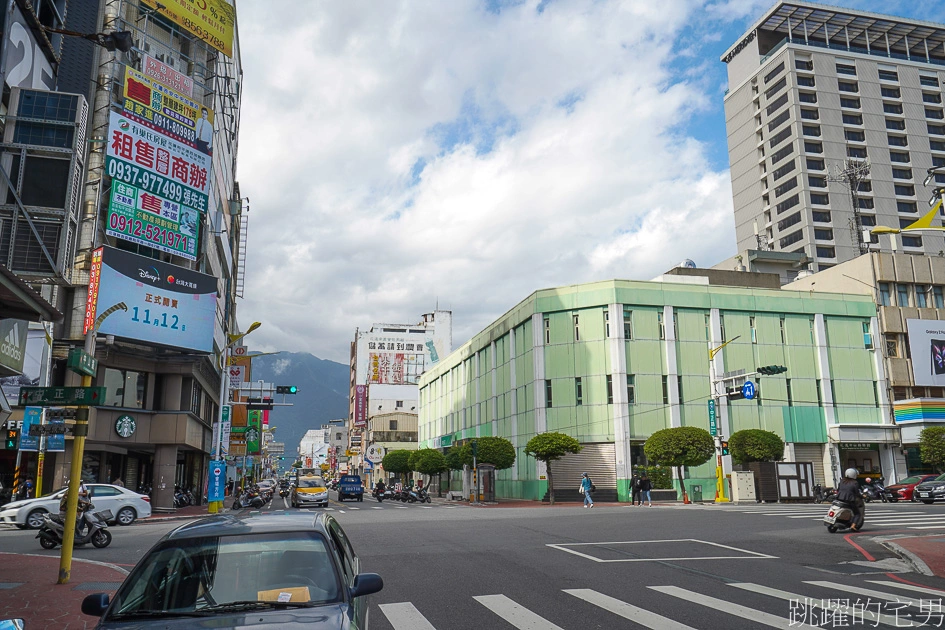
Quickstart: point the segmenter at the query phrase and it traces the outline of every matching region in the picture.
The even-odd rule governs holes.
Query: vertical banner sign
[[[218,460],[211,460],[209,465],[208,488],[208,493],[207,500],[211,502],[216,502],[223,501],[225,495],[226,475],[226,464]]]
[[[229,389],[239,389],[244,380],[244,376],[245,366],[230,366],[227,368],[227,372],[229,379]]]
[[[222,435],[221,444],[222,442],[222,451],[221,458],[227,456],[229,453],[229,444],[231,432],[231,413],[232,407],[229,405],[224,405],[222,411],[222,416],[223,420],[221,425]]]
[[[257,410],[250,410],[248,413],[248,423],[245,434],[246,444],[246,453],[250,455],[260,453],[261,423],[261,411]]]
[[[355,406],[355,415],[354,422],[355,426],[365,426],[367,419],[367,385],[356,385]]]
[[[714,400],[710,400],[706,403],[708,404],[709,426],[709,431],[712,436],[717,436],[717,422],[715,402]]]
[[[90,269],[87,299],[84,321],[83,334],[86,334],[92,327],[95,321],[103,255],[103,248],[100,247],[92,252],[92,257]]]
[[[40,436],[36,436],[30,435],[30,427],[33,425],[40,425],[42,422],[42,407],[25,407],[22,426],[20,432],[19,450],[26,452],[39,452]]]

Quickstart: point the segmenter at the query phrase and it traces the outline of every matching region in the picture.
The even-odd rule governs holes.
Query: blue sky
[[[708,268],[735,253],[734,224],[723,110],[726,70],[719,58],[774,2],[755,0],[460,0],[424,3],[396,0],[312,4],[292,0],[292,21],[262,2],[240,3],[239,22],[244,78],[238,175],[242,192],[251,199],[246,300],[239,305],[240,320],[265,323],[252,337],[259,350],[294,349],[345,362],[354,330],[377,322],[412,323],[437,306],[452,309],[456,347],[537,289],[611,278],[652,279],[687,257]],[[944,1],[836,0],[832,4],[926,20],[942,19]]]

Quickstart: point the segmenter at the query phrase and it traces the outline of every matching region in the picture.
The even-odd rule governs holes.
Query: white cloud
[[[710,168],[701,145],[681,132],[691,113],[705,108],[710,97],[700,75],[672,75],[673,45],[697,7],[694,2],[549,2],[540,14],[532,0],[491,14],[476,2],[423,3],[404,2],[304,4],[309,13],[272,11],[266,2],[240,5],[242,55],[245,71],[239,170],[240,189],[252,199],[246,298],[240,305],[240,320],[265,322],[252,339],[253,348],[303,351],[345,362],[355,327],[367,328],[374,322],[413,322],[436,305],[454,310],[454,342],[458,345],[537,288],[610,278],[652,278],[688,256],[706,267],[735,252],[729,177]]]

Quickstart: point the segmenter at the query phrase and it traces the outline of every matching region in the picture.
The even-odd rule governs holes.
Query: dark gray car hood
[[[201,630],[211,630],[251,628],[255,630],[274,630],[282,628],[303,628],[315,630],[348,630],[350,622],[346,615],[347,607],[343,603],[315,608],[261,611],[222,614],[210,617],[185,617],[164,619],[148,618],[137,620],[120,620],[98,623],[96,630],[153,630],[157,629],[178,630],[188,629]]]

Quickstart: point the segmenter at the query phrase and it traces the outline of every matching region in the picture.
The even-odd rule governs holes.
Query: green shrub
[[[652,484],[654,489],[673,489],[671,470],[667,467],[655,466],[640,466],[634,468],[633,472],[642,476],[643,473],[646,473]]]

